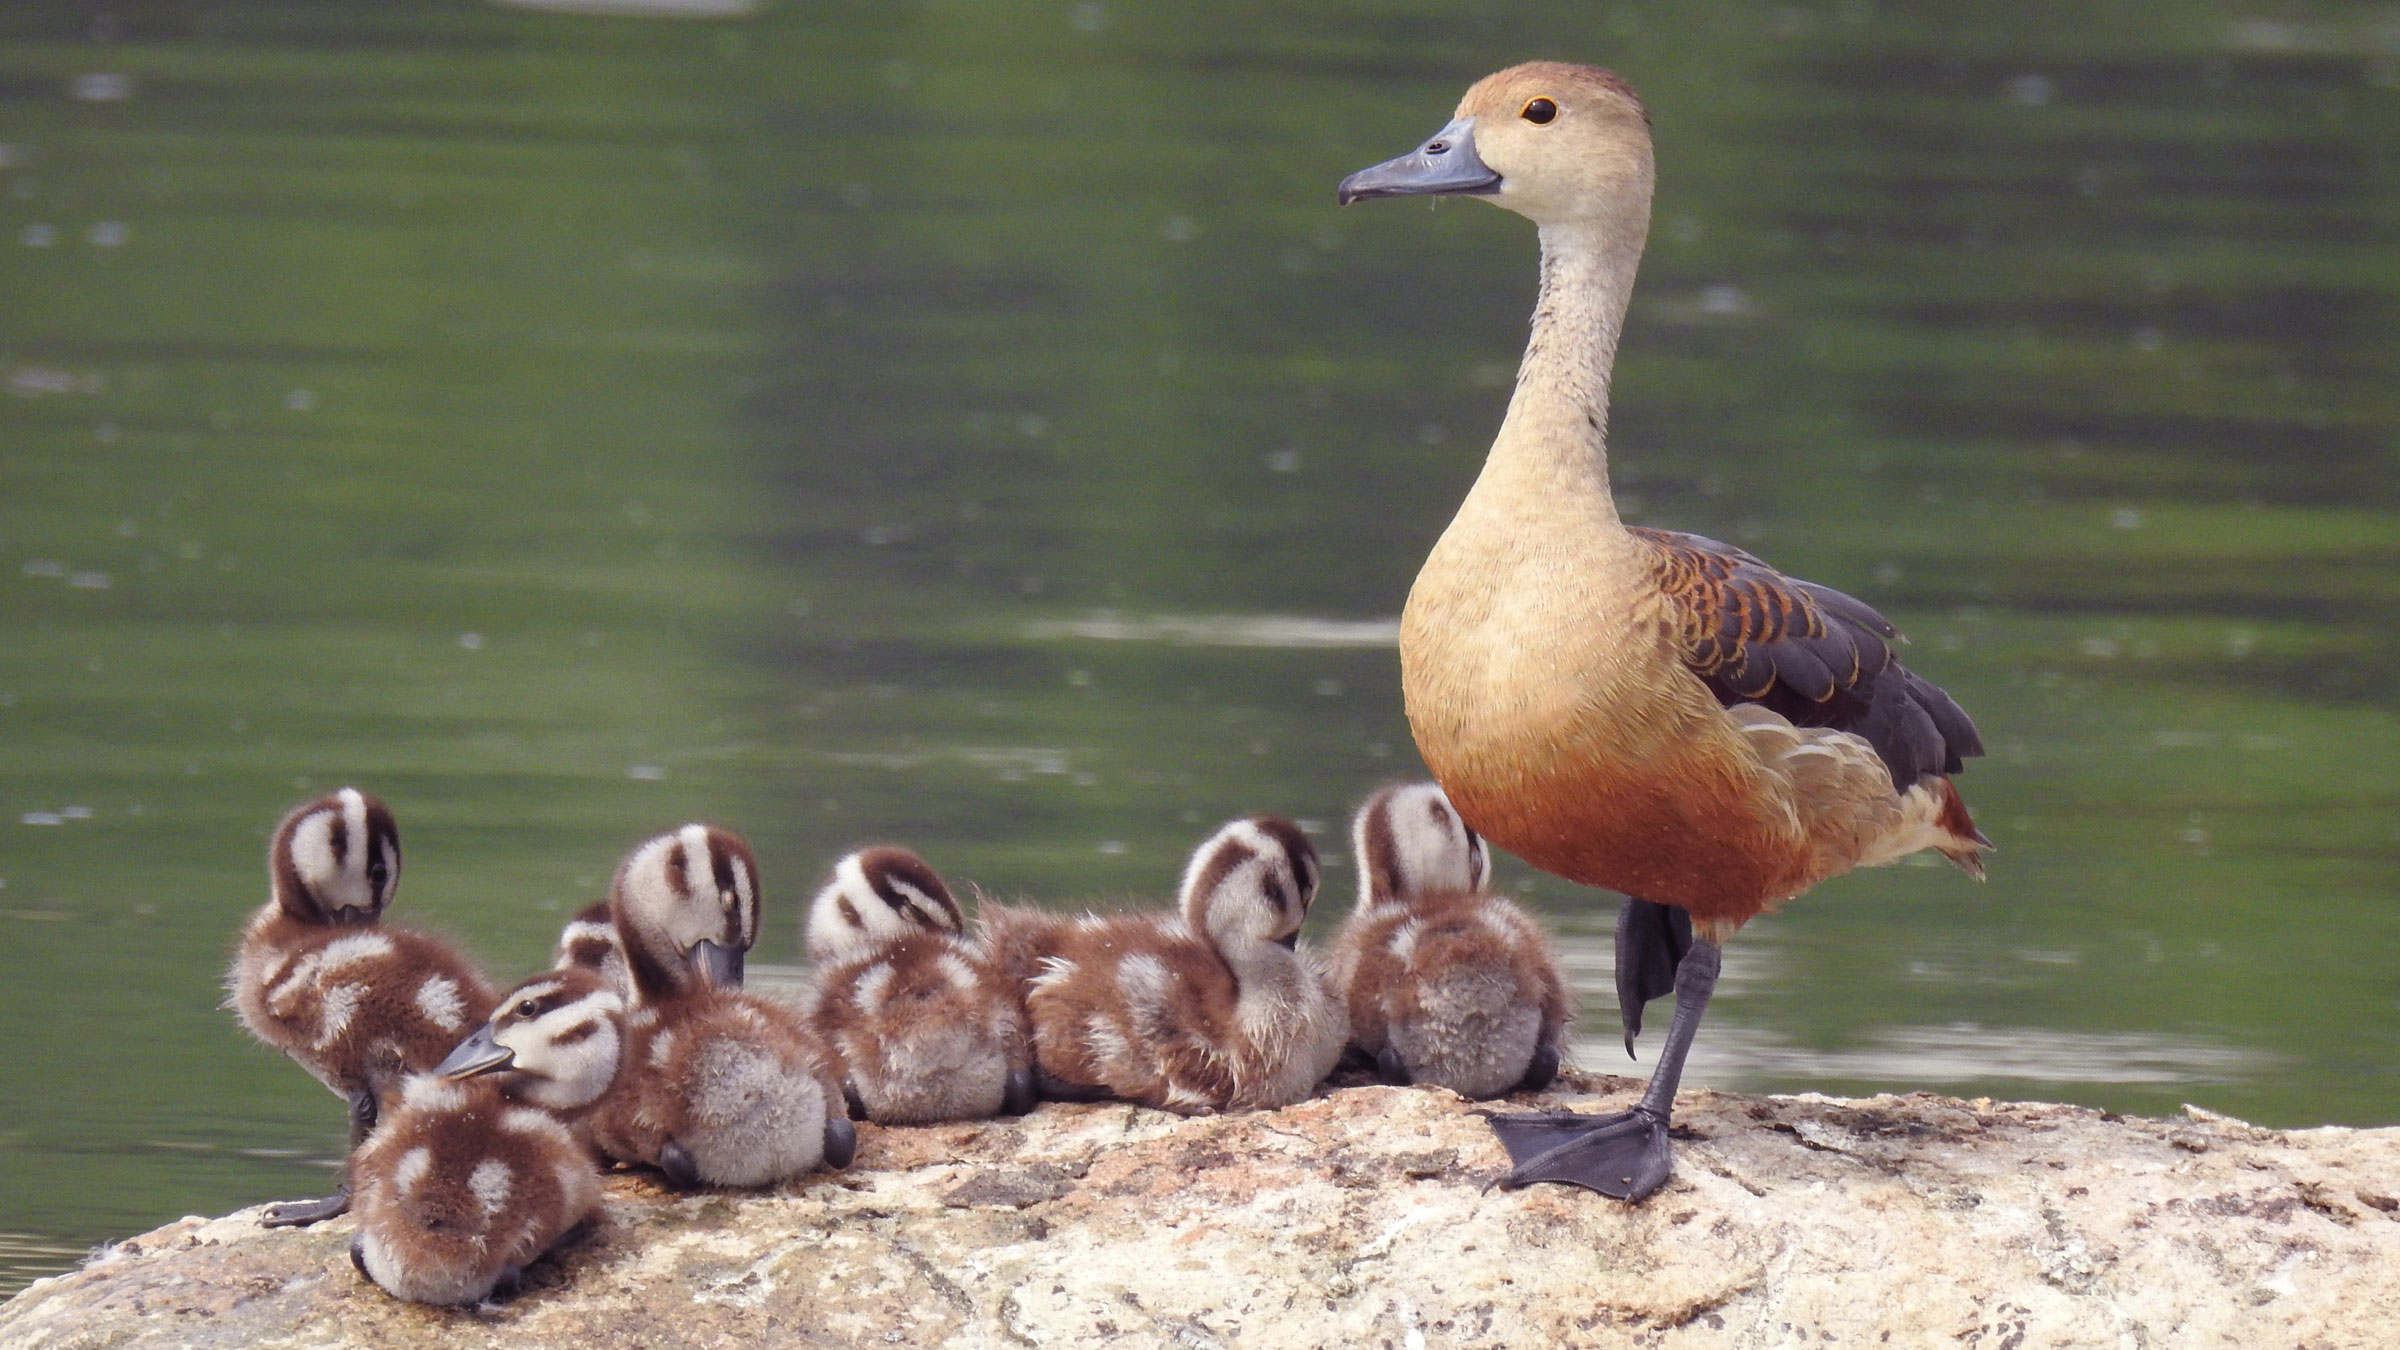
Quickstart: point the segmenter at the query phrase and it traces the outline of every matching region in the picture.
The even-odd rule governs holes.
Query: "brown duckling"
[[[1545,1088],[1555,1076],[1571,1004],[1556,955],[1544,931],[1515,903],[1489,891],[1490,858],[1479,837],[1460,819],[1436,783],[1389,786],[1370,797],[1355,817],[1352,840],[1361,878],[1358,904],[1335,938],[1328,953],[1334,982],[1345,998],[1353,1050],[1374,1062],[1386,1083],[1430,1083],[1476,1099]]]
[[[378,922],[397,888],[402,860],[395,818],[383,803],[353,787],[294,807],[279,824],[270,846],[271,899],[249,920],[227,978],[231,1004],[251,1035],[292,1058],[349,1105],[351,1151],[368,1137],[382,1103],[395,1097],[406,1075],[431,1070],[460,1038],[489,1015],[495,996],[489,981],[454,946],[438,937]],[[349,1207],[347,1180],[331,1197],[270,1205],[261,1221],[269,1226],[302,1226],[338,1215]]]
[[[657,1167],[678,1185],[764,1186],[823,1166],[847,1166],[856,1140],[823,1048],[795,1008],[738,989],[743,956],[758,932],[757,868],[745,843],[729,832],[695,824],[637,847],[620,868],[610,890],[611,919],[622,940],[636,1005],[627,1019],[632,1036],[624,1085],[606,1099],[590,1121],[594,1142],[608,1158]]]
[[[1336,1065],[1347,1036],[1346,1017],[1315,956],[1298,947],[1298,933],[1320,878],[1315,852],[1298,826],[1278,817],[1260,817],[1230,822],[1196,852],[1183,879],[1179,913],[1089,917],[1050,928],[1027,1000],[1040,1087],[1049,1095],[1069,1098],[1107,1096],[1189,1114],[1284,1106],[1306,1097]]]
[[[1022,1114],[1033,1107],[1033,1079],[1020,985],[1007,985],[992,968],[984,952],[964,935],[960,908],[940,876],[912,851],[877,846],[841,858],[812,906],[805,938],[815,972],[808,1012],[811,1027],[834,1056],[853,1117],[885,1124],[913,1124]]]
[[[622,998],[590,971],[572,969],[536,975],[505,994],[491,1019],[429,1074],[409,1078],[398,1103],[353,1160],[359,1227],[349,1250],[359,1272],[397,1298],[434,1305],[467,1305],[514,1293],[522,1268],[585,1228],[599,1210],[600,1184],[594,1159],[572,1124],[606,1094],[619,1074],[624,1043]]]

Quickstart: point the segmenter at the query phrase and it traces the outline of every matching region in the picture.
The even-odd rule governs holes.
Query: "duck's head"
[[[747,845],[734,833],[702,824],[690,824],[639,846],[624,861],[612,882],[609,905],[638,989],[648,997],[701,984],[738,988],[743,977],[743,956],[756,940],[760,918],[756,863]]]
[[[489,1021],[453,1050],[433,1071],[437,1076],[454,1081],[493,1073],[508,1096],[554,1110],[571,1110],[590,1105],[606,1092],[618,1073],[624,1042],[622,997],[593,971],[578,968],[546,972],[528,979],[504,995]]]
[[[1654,172],[1647,112],[1628,83],[1602,68],[1560,62],[1530,62],[1489,75],[1468,90],[1451,121],[1414,152],[1348,175],[1336,191],[1340,204],[1396,195],[1470,195],[1483,197],[1542,224],[1615,223],[1636,207],[1646,217]]]
[[[1181,884],[1180,905],[1187,924],[1221,946],[1230,941],[1266,941],[1293,948],[1319,883],[1320,868],[1313,848],[1297,824],[1279,817],[1259,816],[1233,822],[1223,827],[1194,853]]]
[[[884,846],[857,851],[836,862],[830,879],[813,901],[804,940],[812,961],[821,964],[919,932],[961,933],[963,922],[959,906],[940,876],[918,856],[904,848]]]
[[[379,800],[348,787],[296,807],[279,823],[270,848],[270,871],[274,898],[285,914],[307,923],[372,923],[388,903],[397,887],[401,858],[395,817]]]
[[[1360,869],[1360,907],[1424,895],[1474,893],[1487,888],[1491,873],[1490,853],[1481,837],[1463,820],[1436,782],[1392,785],[1377,792],[1361,806],[1353,823],[1354,854]]]

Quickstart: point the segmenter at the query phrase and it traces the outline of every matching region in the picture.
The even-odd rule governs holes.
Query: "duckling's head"
[[[439,1077],[457,1080],[493,1073],[508,1096],[552,1110],[571,1110],[590,1105],[609,1089],[618,1072],[624,1043],[622,998],[599,975],[585,968],[548,971],[528,979],[503,996],[487,1024],[454,1049],[433,1071]]]
[[[1627,228],[1637,213],[1645,229],[1654,174],[1648,114],[1631,87],[1616,74],[1598,67],[1543,61],[1523,64],[1489,75],[1466,91],[1451,122],[1412,153],[1351,174],[1340,185],[1336,197],[1343,205],[1384,195],[1478,195],[1545,225],[1584,222]]]
[[[734,833],[702,824],[691,824],[642,844],[625,859],[611,885],[610,915],[624,944],[637,989],[650,998],[701,984],[737,988],[742,981],[743,955],[755,942],[760,918],[756,863],[747,845]]]
[[[1275,942],[1288,948],[1294,946],[1321,876],[1315,851],[1297,824],[1279,817],[1261,816],[1228,823],[1193,854],[1183,880],[1179,902],[1187,924],[1221,946],[1230,940]]]
[[[396,820],[380,801],[356,789],[347,787],[294,808],[280,823],[271,843],[270,868],[274,897],[286,915],[311,923],[365,923],[375,921],[396,890],[401,860]]]
[[[856,851],[836,862],[830,879],[813,901],[804,941],[812,961],[821,965],[917,932],[959,933],[964,929],[960,908],[940,876],[918,856],[904,848],[885,846]]]
[[[1389,786],[1377,792],[1362,805],[1353,823],[1354,854],[1360,870],[1360,907],[1425,895],[1478,893],[1488,886],[1492,869],[1489,852],[1480,836],[1463,820],[1437,783],[1423,782]]]

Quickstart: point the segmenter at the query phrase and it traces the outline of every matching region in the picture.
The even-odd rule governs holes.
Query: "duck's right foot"
[[[268,1205],[260,1220],[262,1226],[271,1228],[290,1227],[304,1227],[348,1213],[351,1203],[350,1194],[346,1186],[332,1195],[314,1199],[283,1202]]]
[[[1594,1116],[1565,1112],[1490,1115],[1487,1119],[1515,1165],[1497,1184],[1505,1190],[1545,1181],[1576,1185],[1622,1201],[1637,1202],[1658,1191],[1673,1171],[1666,1116],[1638,1106],[1625,1112]]]
[[[823,1140],[822,1155],[825,1166],[833,1171],[847,1169],[854,1159],[856,1151],[856,1132],[851,1120],[841,1114],[827,1118]]]

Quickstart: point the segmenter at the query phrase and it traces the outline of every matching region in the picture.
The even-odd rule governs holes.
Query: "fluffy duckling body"
[[[760,1186],[825,1166],[847,1166],[855,1139],[824,1051],[797,1009],[738,989],[743,954],[756,937],[758,917],[757,869],[745,844],[729,832],[693,825],[646,843],[627,858],[611,887],[611,919],[623,943],[636,1005],[628,1020],[632,1036],[625,1082],[603,1102],[590,1121],[593,1141],[609,1158],[657,1167],[678,1185]]]
[[[248,922],[228,977],[231,1003],[251,1035],[289,1056],[350,1106],[352,1151],[372,1130],[382,1103],[395,1098],[406,1075],[432,1069],[458,1040],[490,1014],[495,996],[490,983],[461,952],[441,938],[378,922],[398,885],[401,860],[396,820],[380,801],[352,787],[295,807],[278,825],[270,849],[271,899]],[[306,1225],[339,1214],[347,1207],[347,1185],[330,1197],[270,1206],[263,1221],[270,1226]]]
[[[359,1227],[351,1245],[352,1260],[361,1273],[397,1298],[434,1305],[468,1305],[513,1292],[522,1268],[584,1227],[599,1209],[600,1185],[594,1159],[571,1125],[606,1093],[619,1072],[624,1041],[621,997],[587,970],[545,972],[509,991],[489,1021],[429,1074],[409,1078],[397,1107],[376,1130],[354,1161]]]
[[[1330,946],[1333,983],[1344,993],[1353,1049],[1374,1062],[1386,1082],[1433,1084],[1475,1099],[1546,1087],[1555,1076],[1570,1005],[1557,957],[1545,932],[1512,901],[1489,892],[1490,859],[1482,843],[1432,782],[1387,787],[1365,802],[1354,821],[1353,843],[1360,870],[1360,901]]]
[[[1673,989],[1677,1008],[1652,1083],[1634,1110],[1611,1117],[1495,1117],[1494,1125],[1517,1164],[1505,1184],[1560,1180],[1633,1201],[1653,1193],[1671,1172],[1668,1119],[1688,1048],[1721,970],[1721,944],[1746,922],[1829,877],[1931,848],[1977,877],[1987,847],[1950,778],[1982,747],[1974,724],[1949,696],[1895,659],[1893,625],[1855,597],[1782,574],[1749,553],[1701,536],[1625,525],[1610,491],[1606,437],[1612,370],[1650,220],[1655,173],[1648,111],[1621,77],[1595,67],[1536,61],[1487,76],[1467,91],[1449,123],[1413,152],[1345,178],[1337,199],[1452,193],[1480,196],[1538,225],[1542,276],[1532,333],[1506,415],[1477,480],[1420,570],[1403,611],[1400,650],[1404,704],[1420,754],[1459,811],[1486,838],[1559,877],[1624,892],[1616,952],[1621,1012],[1630,1041],[1646,1000]]]
[[[960,909],[944,881],[920,857],[905,849],[878,846],[841,858],[811,907],[805,942],[816,971],[809,1004],[809,1024],[832,1056],[854,1116],[885,1124],[914,1124],[1025,1113],[1033,1105],[1033,1079],[1020,990],[999,978],[983,951],[966,937]]]
[[[1188,1114],[1284,1106],[1305,1098],[1335,1066],[1347,1036],[1346,1018],[1314,955],[1298,948],[1298,933],[1320,877],[1314,851],[1296,824],[1261,816],[1228,824],[1196,852],[1185,874],[1177,915],[1096,916],[1049,927],[1026,1003],[1043,1090],[1065,1097],[1109,1096]]]

